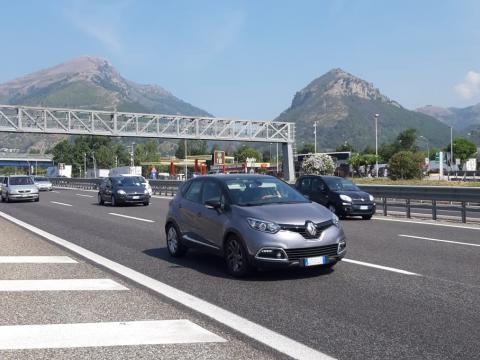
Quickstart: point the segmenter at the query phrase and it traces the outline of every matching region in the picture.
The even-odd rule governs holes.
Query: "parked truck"
[[[110,169],[109,176],[129,175],[136,175],[141,176],[142,174],[142,170],[141,166],[122,166],[124,167],[119,167]]]
[[[47,167],[47,177],[66,177],[71,178],[72,174],[72,165],[66,165],[61,163],[57,166]]]

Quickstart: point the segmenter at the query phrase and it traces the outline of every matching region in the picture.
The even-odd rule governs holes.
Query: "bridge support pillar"
[[[295,179],[294,158],[293,157],[293,143],[282,143],[283,166],[283,177],[285,181],[289,182],[293,182]]]

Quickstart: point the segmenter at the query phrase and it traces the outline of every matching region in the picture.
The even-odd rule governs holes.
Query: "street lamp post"
[[[314,128],[314,152],[316,155],[317,151],[317,122],[315,121],[313,126]]]
[[[378,122],[379,114],[375,114],[374,116],[375,120],[375,145],[376,163],[376,176],[378,179],[379,174],[378,155]]]
[[[86,162],[86,153],[84,153],[84,177],[87,178]]]
[[[187,139],[185,136],[184,143],[184,170],[185,182],[187,179]]]
[[[131,154],[130,152],[131,158],[131,167],[132,167],[136,166],[134,164],[134,150],[135,144],[134,141],[131,145]]]
[[[450,171],[454,170],[453,169],[453,127],[450,127],[451,142],[450,159]]]
[[[279,167],[279,152],[278,141],[276,144],[276,169],[278,175]]]

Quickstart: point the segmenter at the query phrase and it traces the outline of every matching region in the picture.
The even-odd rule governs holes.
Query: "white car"
[[[53,189],[53,185],[48,178],[41,176],[32,176],[32,179],[40,191],[52,191]]]
[[[147,190],[150,196],[154,195],[153,194],[153,192],[152,188],[147,179],[146,180],[143,176],[137,175],[126,174],[122,174],[118,176],[127,177],[133,177],[137,178],[138,182],[142,184]]]

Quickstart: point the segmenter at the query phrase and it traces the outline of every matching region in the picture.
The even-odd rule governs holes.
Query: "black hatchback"
[[[124,176],[126,177],[120,176],[116,177],[109,177],[104,179],[99,187],[98,198],[98,203],[103,206],[105,202],[110,202],[112,206],[123,204],[142,204],[148,207],[150,200],[150,196],[148,191],[142,183],[138,181],[138,177]]]
[[[341,177],[331,176],[305,175],[298,179],[295,186],[298,191],[307,196],[311,200],[325,206],[338,216],[342,218],[349,216],[362,216],[363,219],[368,220],[375,214],[376,208],[375,200],[373,196],[361,190],[349,180]]]

